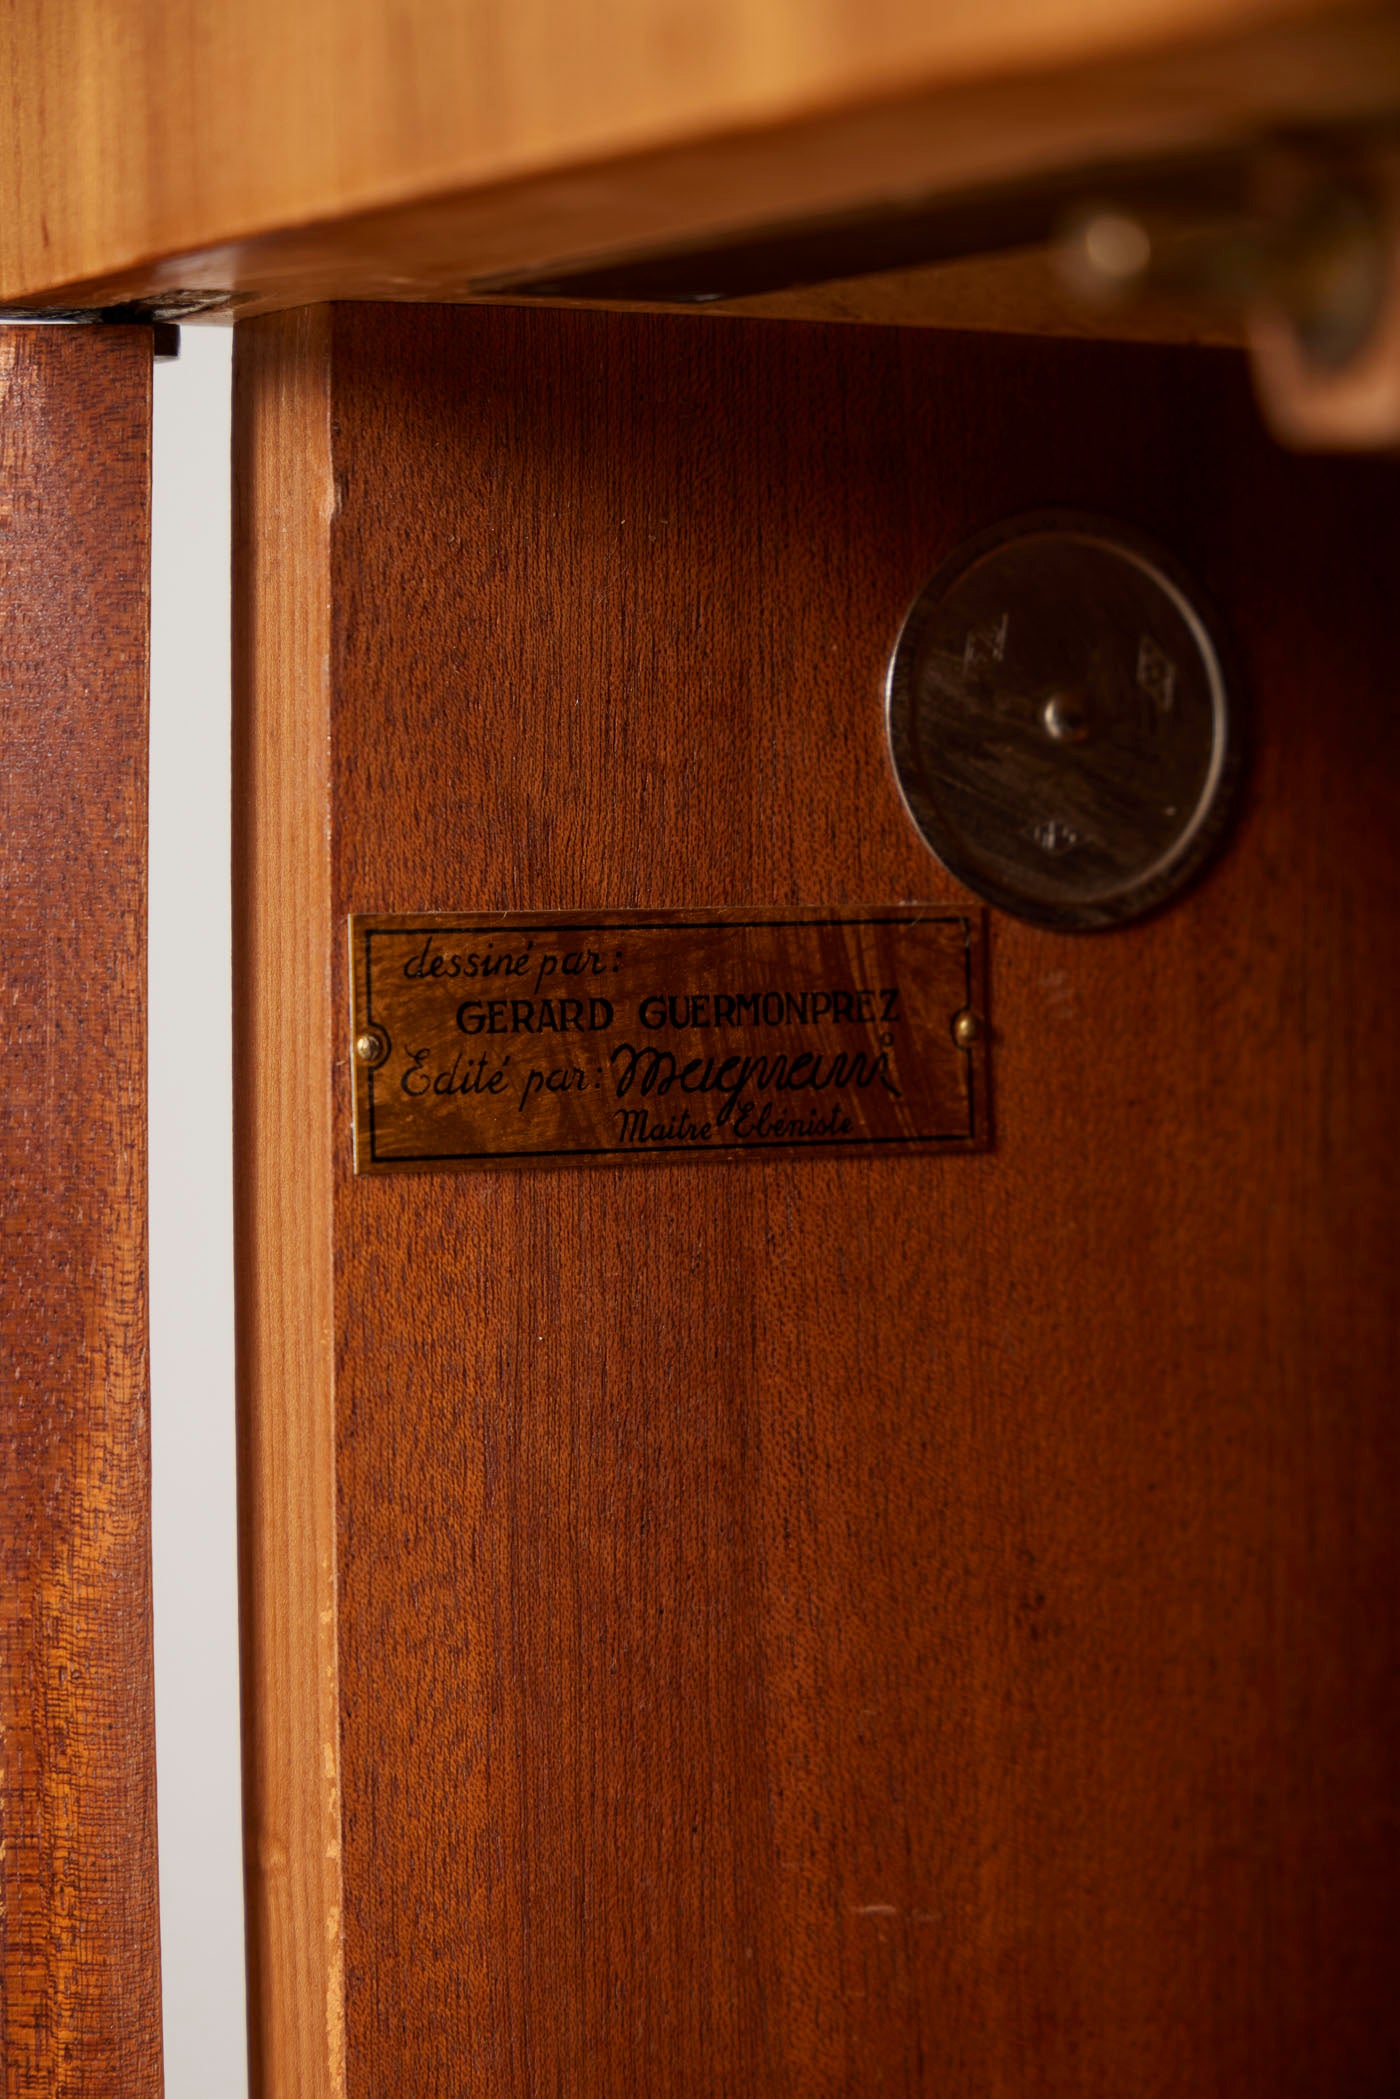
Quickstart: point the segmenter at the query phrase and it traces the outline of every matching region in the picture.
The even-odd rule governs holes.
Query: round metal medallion
[[[927,844],[952,874],[985,899],[1019,917],[1070,930],[1121,924],[1160,905],[1196,875],[1222,838],[1240,768],[1239,725],[1203,614],[1169,559],[1134,534],[1093,519],[1055,513],[1014,520],[966,544],[933,576],[906,618],[892,661],[888,689],[889,734],[896,775],[908,808]]]

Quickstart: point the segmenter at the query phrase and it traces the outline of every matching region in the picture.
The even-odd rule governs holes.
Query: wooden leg
[[[5,1460],[0,1473],[0,1691],[3,1731],[0,1975],[5,2093],[18,2099],[156,2099],[161,2086],[150,1569],[146,1258],[145,991],[147,696],[151,338],[148,329],[0,329],[0,681],[5,739],[0,837],[0,981],[7,1059],[3,1136],[4,1259],[0,1274]]]

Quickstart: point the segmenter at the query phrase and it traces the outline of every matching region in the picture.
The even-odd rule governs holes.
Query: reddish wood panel
[[[337,308],[329,328],[327,475],[275,541],[307,607],[330,603],[327,678],[288,683],[264,730],[270,764],[299,721],[326,735],[331,896],[308,996],[332,973],[335,1439],[347,2093],[599,2095],[1051,2093],[1381,2099],[1395,2075],[1395,1341],[1391,1296],[1395,879],[1389,596],[1398,552],[1392,469],[1285,459],[1266,443],[1232,355],[602,316]],[[1237,841],[1203,886],[1150,924],[1085,939],[992,919],[996,1147],[981,1158],[715,1163],[476,1176],[352,1178],[344,919],[352,911],[851,905],[962,897],[909,828],[883,751],[881,676],[908,599],[956,542],[1004,516],[1051,503],[1116,513],[1168,544],[1230,615],[1257,707],[1257,763]],[[308,2061],[327,2044],[287,1987],[267,2018],[301,2022]]]
[[[0,1137],[4,1246],[0,1283],[5,1461],[0,1478],[0,1699],[3,1711],[0,1985],[4,2093],[16,2099],[153,2099],[161,2085],[149,1535],[145,1115],[146,764],[151,338],[145,329],[0,329],[0,694],[6,750],[0,776],[0,994],[6,1018],[6,1109]]]

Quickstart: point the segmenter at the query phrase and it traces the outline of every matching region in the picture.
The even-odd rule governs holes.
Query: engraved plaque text
[[[365,916],[350,920],[355,1161],[358,1173],[795,1152],[887,1153],[980,1148],[988,1138],[982,913],[909,906],[855,912],[597,913],[515,916]]]

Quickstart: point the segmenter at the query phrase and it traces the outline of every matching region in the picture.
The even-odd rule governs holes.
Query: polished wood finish
[[[328,559],[333,508],[327,314],[294,314],[241,334],[237,346],[238,416],[235,421],[234,832],[235,960],[235,1237],[239,1375],[240,1511],[249,1997],[258,2091],[270,2099],[339,2099],[344,2090],[332,1403],[334,1302],[330,1226],[333,1132],[325,1075],[332,1045],[330,965],[324,932],[332,912],[328,842],[329,654]]]
[[[142,0],[118,13],[75,0],[22,0],[0,20],[0,61],[11,119],[0,156],[0,301],[84,304],[191,295],[245,312],[321,299],[469,297],[477,280],[909,197],[1391,113],[1400,72],[1400,23],[1393,9],[1335,0],[1001,0],[876,0],[814,10],[805,0],[712,0],[700,11],[665,0],[626,0],[598,16],[543,0],[443,0],[402,13],[376,0]],[[937,286],[903,306],[938,320]]]
[[[4,1463],[0,1479],[0,2074],[7,2099],[157,2099],[161,2084],[150,1565],[145,1121],[146,761],[151,354],[149,330],[0,329],[0,704],[5,750],[0,808],[0,994],[6,1021],[5,1110],[0,1141],[4,1244],[0,1281]]]
[[[254,1820],[287,1880],[314,1890],[332,1844],[288,1802],[341,1768],[346,2094],[1034,2094],[1383,2099],[1396,2065],[1394,1321],[1395,740],[1390,674],[1397,517],[1388,469],[1285,459],[1258,432],[1235,356],[877,331],[566,315],[339,308],[328,323],[253,322],[239,357],[245,616],[244,769],[281,841],[243,873],[244,914],[296,934],[241,973],[243,1134],[264,1199],[242,1210],[247,1448],[281,1453],[249,1497],[253,1617],[303,1657],[301,1674],[251,1678]],[[880,678],[905,606],[952,546],[995,519],[1050,502],[1116,513],[1174,549],[1232,625],[1256,710],[1254,775],[1237,840],[1197,891],[1149,924],[1078,939],[992,919],[997,1144],[986,1156],[356,1179],[352,1174],[344,917],[351,912],[957,901],[903,815],[882,744]],[[257,2006],[264,2092],[333,2088],[340,2039],[261,1906]],[[327,1588],[278,1571],[311,1562],[334,1468],[339,1740],[319,1732]],[[318,430],[314,470],[288,472],[281,373],[297,328],[321,331],[300,413]],[[285,1329],[303,1336],[294,1374],[279,1370]]]

